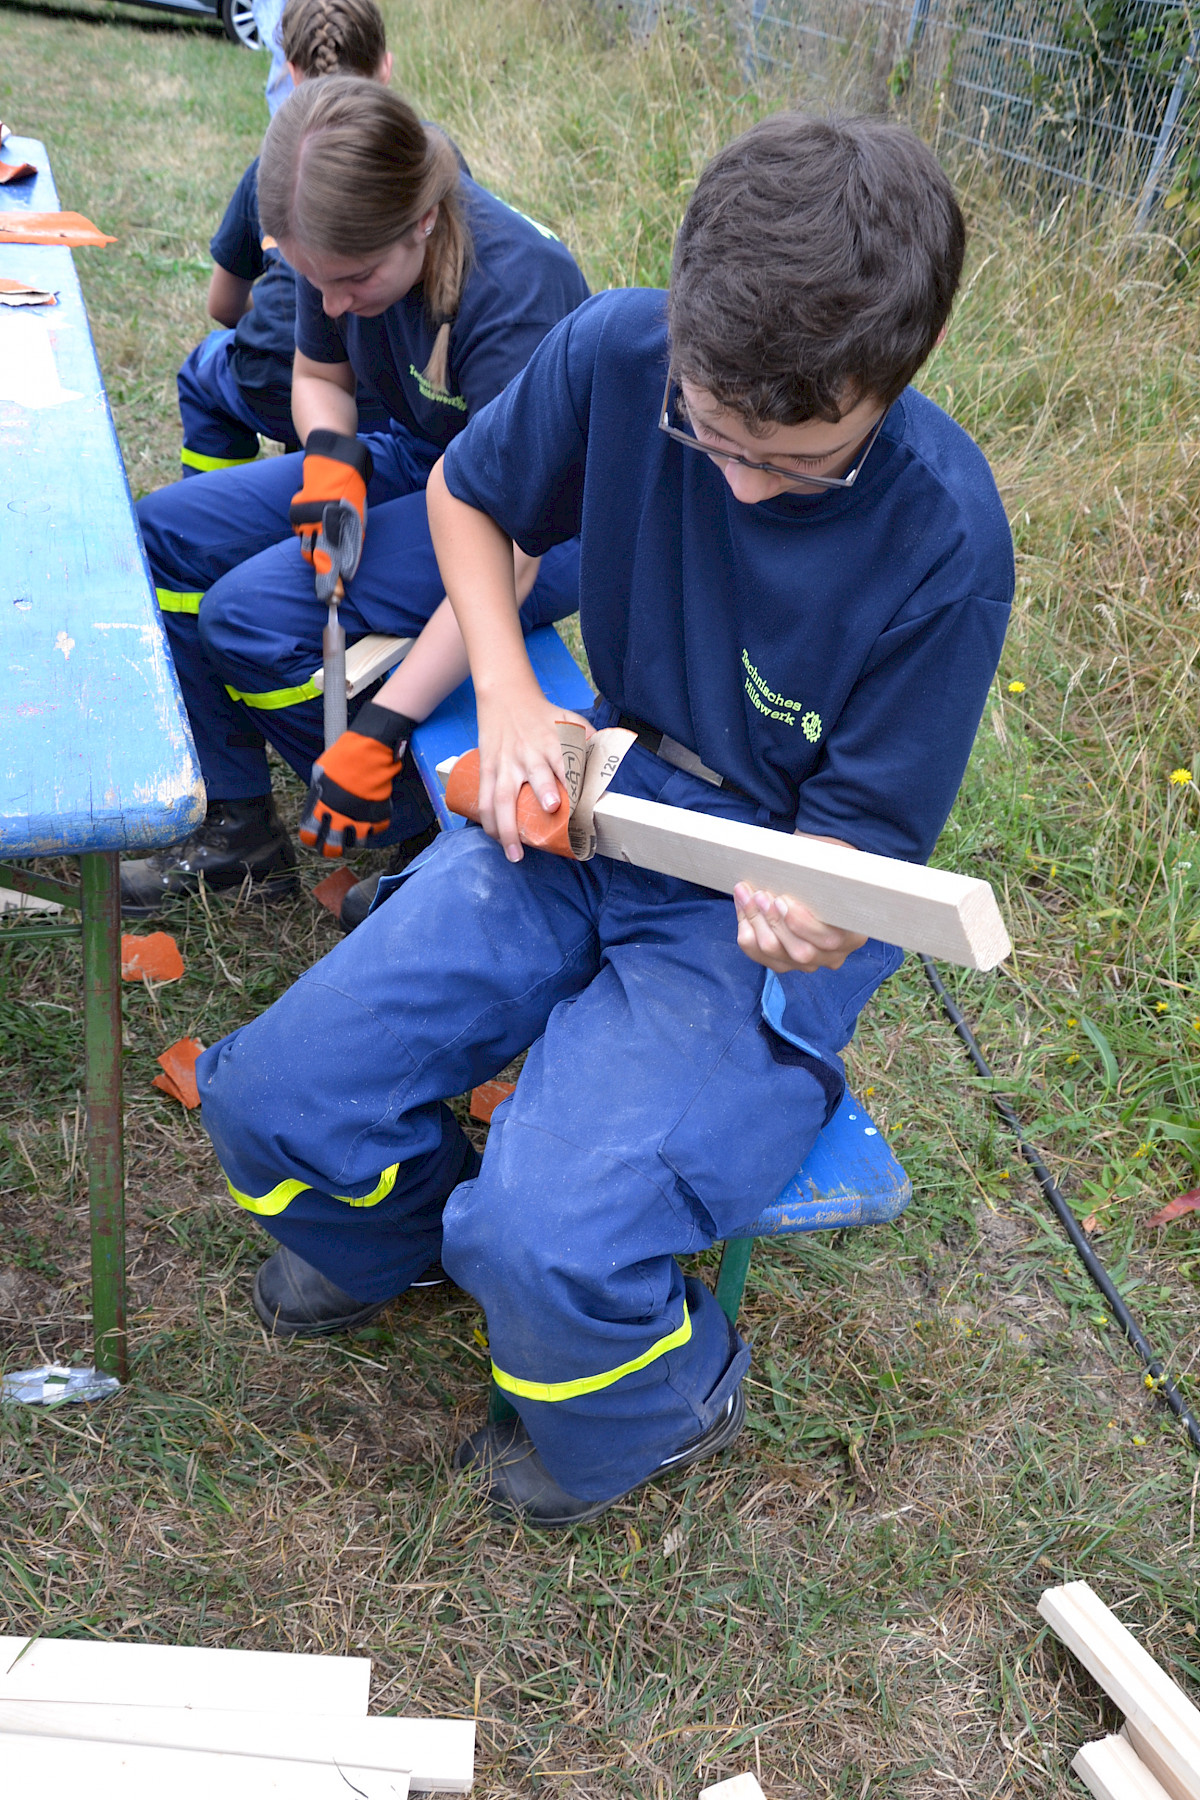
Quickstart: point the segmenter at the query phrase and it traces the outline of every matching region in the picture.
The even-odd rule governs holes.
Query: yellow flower
[[[1010,1171],[1006,1169],[999,1172],[998,1179],[1006,1181],[1010,1179]]]
[[[1067,1056],[1066,1060],[1068,1064],[1072,1064],[1081,1059],[1079,1053],[1072,1052]]]
[[[1020,694],[1026,691],[1026,684],[1019,680],[1014,680],[1008,683],[1008,692],[1014,694]]]
[[[1160,1001],[1155,1004],[1155,1011],[1160,1014],[1169,1011],[1169,1003],[1164,1001]]]
[[[872,1095],[875,1091],[874,1085],[870,1085],[864,1091],[865,1095],[868,1096]]]
[[[1140,1143],[1134,1153],[1134,1159],[1142,1158],[1148,1155],[1150,1147],[1148,1143]]]
[[[1068,1027],[1076,1027],[1079,1021],[1073,1017],[1069,1017],[1066,1022]]]
[[[1192,770],[1180,767],[1172,771],[1169,777],[1170,784],[1180,786],[1187,785],[1193,781],[1193,775]]]

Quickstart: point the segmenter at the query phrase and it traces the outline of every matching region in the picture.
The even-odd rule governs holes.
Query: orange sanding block
[[[542,849],[575,860],[569,841],[570,803],[566,789],[558,782],[560,805],[555,813],[545,813],[528,784],[523,785],[518,795],[516,812],[519,839],[528,847]],[[476,747],[458,759],[446,782],[445,800],[448,810],[479,823],[479,785],[480,763],[479,752]]]

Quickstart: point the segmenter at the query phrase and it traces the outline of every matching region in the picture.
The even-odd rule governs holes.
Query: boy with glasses
[[[520,845],[515,802],[524,783],[553,812],[564,767],[552,708],[533,679],[516,620],[512,543],[534,556],[581,533],[581,628],[599,698],[586,722],[637,731],[613,790],[917,861],[928,858],[956,794],[1000,651],[1013,590],[1012,542],[989,469],[969,437],[908,384],[943,332],[962,268],[965,227],[952,191],[931,153],[905,128],[879,119],[818,121],[787,113],[760,123],[713,160],[700,179],[677,241],[670,295],[634,290],[600,294],[550,332],[521,375],[457,437],[429,481],[429,513],[439,563],[469,651],[479,710],[481,830],[445,835],[391,889],[362,927],[259,1020],[208,1052],[198,1067],[205,1118],[233,1189],[283,1245],[258,1274],[280,1333],[343,1330],[373,1315],[435,1259],[485,1307],[495,1379],[520,1416],[476,1432],[456,1453],[498,1507],[546,1527],[577,1525],[655,1476],[721,1450],[740,1430],[748,1352],[706,1288],[675,1261],[752,1220],[802,1162],[845,1087],[840,1055],[869,996],[901,961],[897,949],[824,924],[788,895],[714,892],[600,857],[583,864]],[[530,1045],[516,1095],[496,1113],[481,1168],[442,1102],[487,1078]]]

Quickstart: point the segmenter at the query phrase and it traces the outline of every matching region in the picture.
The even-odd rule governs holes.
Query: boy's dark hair
[[[931,352],[950,312],[964,262],[965,224],[953,190],[932,152],[905,126],[880,118],[818,118],[783,112],[760,122],[715,156],[700,177],[676,240],[669,305],[672,371],[703,389],[752,427],[796,424],[815,418],[835,421],[868,394],[890,406]]]

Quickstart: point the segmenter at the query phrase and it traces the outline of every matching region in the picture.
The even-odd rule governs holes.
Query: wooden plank
[[[1134,1724],[1127,1719],[1120,1734],[1128,1740],[1143,1764],[1156,1779],[1169,1796],[1169,1800],[1188,1800],[1187,1790],[1168,1767],[1153,1745]]]
[[[762,1789],[755,1775],[748,1773],[744,1773],[702,1790],[698,1800],[765,1800]]]
[[[1073,1760],[1072,1767],[1097,1800],[1170,1800],[1168,1793],[1139,1758],[1129,1741],[1120,1736],[1110,1735],[1103,1740],[1084,1746]]]
[[[347,699],[352,698],[382,676],[391,672],[405,657],[415,641],[412,637],[399,637],[371,634],[346,649],[346,681]],[[324,684],[323,666],[313,670],[312,680],[318,691],[323,692]]]
[[[1046,1590],[1039,1601],[1038,1611],[1120,1708],[1132,1732],[1149,1747],[1165,1777],[1172,1782],[1172,1800],[1200,1800],[1200,1712],[1084,1581]]]
[[[320,1765],[338,1764],[381,1773],[406,1772],[413,1790],[467,1794],[472,1784],[475,1728],[473,1721],[388,1717],[323,1717],[261,1712],[206,1710],[194,1705],[182,1709],[142,1704],[101,1704],[88,1701],[0,1701],[0,1765],[4,1765],[7,1736],[13,1734],[214,1753]]]
[[[5,1794],[19,1800],[40,1796],[47,1800],[67,1800],[71,1796],[86,1796],[88,1800],[233,1800],[347,1800],[356,1793],[364,1800],[406,1800],[410,1788],[407,1775],[331,1765],[326,1766],[276,1760],[52,1738],[11,1735],[3,1740],[3,1778]]]
[[[597,802],[593,814],[599,854],[683,878],[728,894],[739,880],[796,898],[829,923],[974,969],[991,969],[1012,950],[990,883],[977,879],[627,796],[609,792]]]
[[[0,1637],[0,1701],[75,1701],[108,1705],[224,1709],[236,1712],[272,1712],[365,1718],[369,1697],[371,1659],[194,1647],[115,1644],[60,1638]]]

